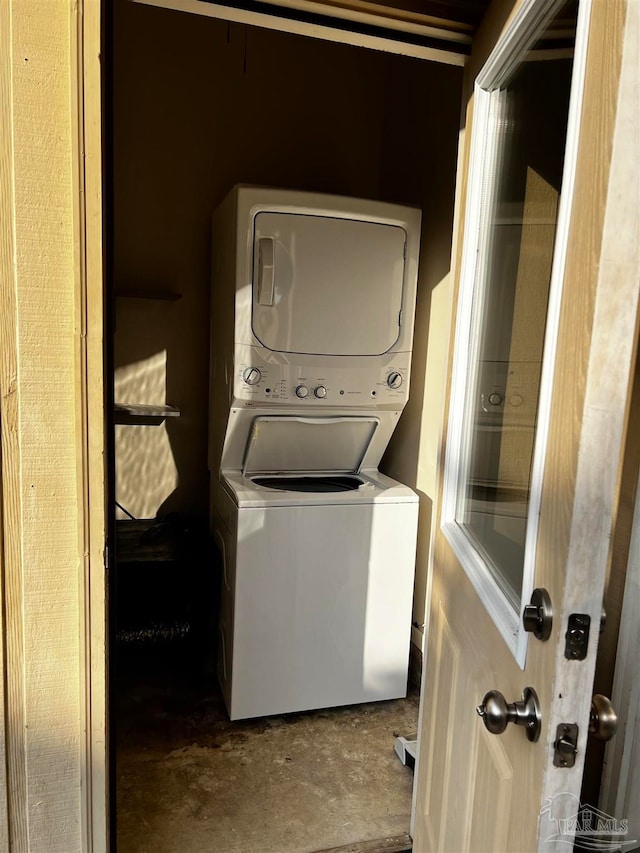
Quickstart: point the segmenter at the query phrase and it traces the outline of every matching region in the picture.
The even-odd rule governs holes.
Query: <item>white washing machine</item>
[[[420,222],[418,210],[381,203],[239,186],[214,214],[210,432],[211,522],[224,562],[220,624],[219,675],[230,718],[237,719],[406,696],[418,506],[418,497],[408,488],[379,473],[377,467],[408,396]]]

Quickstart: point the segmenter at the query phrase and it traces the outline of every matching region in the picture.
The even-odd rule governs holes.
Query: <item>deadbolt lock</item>
[[[510,722],[525,727],[528,740],[535,743],[539,738],[541,727],[541,717],[539,703],[537,695],[533,688],[526,687],[523,692],[522,699],[512,703],[507,703],[502,693],[496,690],[489,691],[484,697],[481,704],[476,708],[478,715],[482,717],[487,730],[493,734],[502,734]]]
[[[536,638],[543,641],[547,640],[551,635],[553,616],[551,601],[547,590],[540,588],[535,588],[532,594],[530,604],[525,605],[522,618],[525,631],[533,633]]]

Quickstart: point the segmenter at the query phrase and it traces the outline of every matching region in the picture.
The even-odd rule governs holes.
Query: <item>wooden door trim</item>
[[[107,408],[105,404],[104,363],[105,359],[102,166],[102,3],[98,0],[80,0],[72,5],[71,60],[72,92],[76,99],[72,120],[76,144],[73,153],[75,295],[77,326],[76,368],[78,459],[78,494],[82,496],[82,510],[78,525],[82,558],[80,612],[82,687],[81,709],[83,732],[81,776],[82,804],[82,849],[88,853],[106,853],[108,848],[109,807],[107,660],[108,621],[106,587],[106,528],[107,524],[106,453]]]
[[[11,618],[12,609],[21,607],[22,587],[20,571],[22,526],[19,485],[20,477],[20,443],[18,405],[18,382],[17,299],[14,267],[16,250],[14,229],[15,213],[13,134],[9,130],[12,126],[12,59],[6,37],[4,49],[0,53],[0,123],[4,131],[0,135],[0,392],[2,402],[0,425],[0,652],[2,668],[0,675],[0,733],[1,739],[0,800],[0,848],[9,850],[11,843],[26,846],[26,775],[24,745],[19,730],[23,718],[24,684],[21,674],[24,662],[22,620]],[[9,2],[0,2],[0,32],[9,35],[11,26],[11,10]]]
[[[560,634],[565,635],[568,613],[585,613],[591,617],[590,648],[597,649],[599,621],[615,523],[638,342],[640,315],[640,256],[637,239],[638,227],[637,190],[640,178],[636,147],[639,129],[637,98],[638,4],[618,1],[594,4],[589,50],[588,75],[579,160],[579,181],[575,195],[566,280],[578,299],[580,291],[588,291],[582,328],[590,346],[578,346],[576,356],[584,364],[584,385],[581,389],[568,388],[562,377],[556,379],[554,408],[567,411],[567,397],[581,420],[580,433],[572,447],[575,463],[574,500],[569,539],[559,548],[567,563],[585,577],[565,586],[563,601],[558,609]],[[552,755],[555,728],[560,722],[588,719],[596,661],[596,652],[578,666],[565,658],[559,641],[556,653],[556,678],[580,699],[580,708],[554,684],[547,748]],[[576,764],[578,772],[567,774],[547,764],[541,809],[555,796],[569,794],[579,799],[588,727],[581,725]],[[576,319],[565,310],[560,322],[566,346],[576,334]],[[539,851],[566,850],[566,838],[550,844],[544,837],[542,815]],[[546,472],[555,491],[566,488],[556,472]],[[598,568],[596,585],[590,579],[594,565]],[[547,564],[550,571],[554,555],[547,554]],[[560,809],[555,809],[555,819],[563,817]],[[556,423],[557,430],[567,425]]]
[[[98,84],[84,97],[87,78],[99,79],[99,2],[91,0],[43,6],[35,0],[0,0],[0,17],[5,44],[0,56],[1,117],[0,166],[0,303],[0,372],[2,460],[0,581],[2,585],[3,702],[1,714],[5,737],[1,788],[0,848],[5,849],[106,850],[106,837],[100,828],[100,766],[105,769],[104,710],[99,703],[105,661],[104,632],[105,610],[99,594],[104,581],[104,407],[102,399],[102,317],[100,159]]]

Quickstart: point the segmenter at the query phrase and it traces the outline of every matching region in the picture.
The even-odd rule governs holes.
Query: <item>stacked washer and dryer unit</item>
[[[209,464],[211,475],[211,523],[223,560],[218,666],[225,701],[231,720],[402,697],[406,695],[419,498],[410,489],[376,470],[408,396],[421,215],[416,209],[342,197],[242,186],[232,191],[214,213]]]

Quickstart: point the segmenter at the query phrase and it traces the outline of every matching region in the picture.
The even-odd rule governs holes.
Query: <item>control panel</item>
[[[387,364],[380,364],[380,359],[373,363],[356,363],[355,359],[345,359],[342,364],[336,364],[336,359],[328,359],[329,363],[321,366],[319,357],[315,364],[273,363],[260,359],[260,351],[247,347],[240,353],[244,359],[236,362],[233,395],[235,399],[245,401],[250,405],[287,403],[313,406],[324,405],[328,407],[356,406],[360,407],[390,404],[395,408],[403,406],[408,396],[409,366],[409,353],[397,353],[390,357]]]

